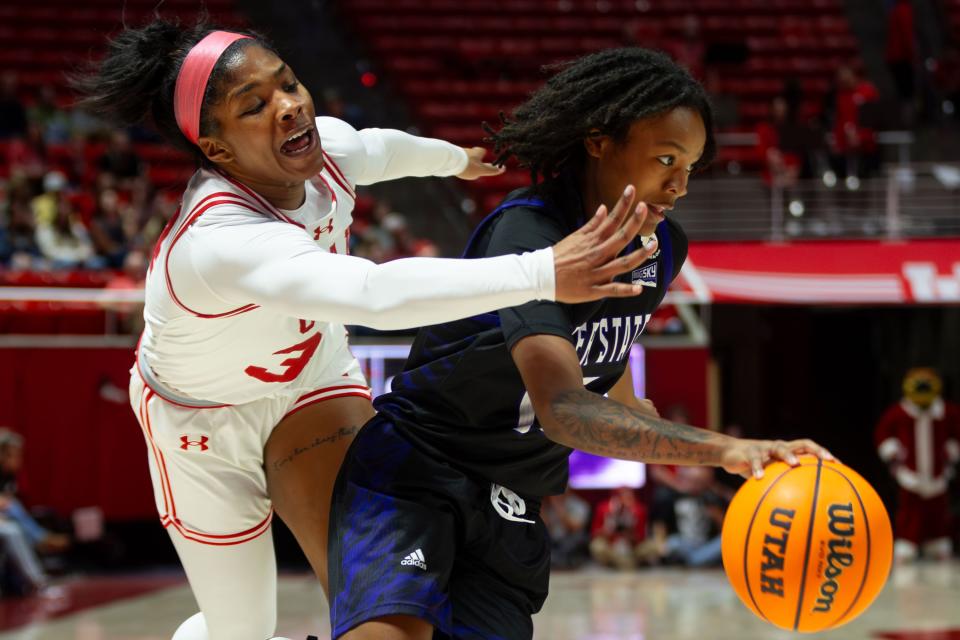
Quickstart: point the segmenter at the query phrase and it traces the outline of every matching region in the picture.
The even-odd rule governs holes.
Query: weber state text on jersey
[[[687,255],[687,238],[678,224],[668,219],[657,227],[659,251],[636,270],[617,279],[645,285],[638,296],[571,305],[541,301],[444,324],[425,327],[419,331],[403,372],[394,378],[391,392],[374,402],[378,410],[392,417],[400,430],[418,446],[460,468],[530,497],[562,492],[567,482],[569,449],[547,439],[539,427],[519,373],[509,352],[514,343],[532,334],[551,334],[569,339],[578,353],[586,387],[597,393],[606,393],[624,373],[632,346],[664,296],[670,282],[679,271]],[[581,200],[573,180],[557,178],[535,188],[516,191],[478,227],[469,243],[465,257],[479,257],[521,252],[553,245],[584,223]],[[641,241],[638,237],[625,251],[638,249]]]

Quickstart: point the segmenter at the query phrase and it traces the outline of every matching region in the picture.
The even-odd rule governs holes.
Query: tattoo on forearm
[[[277,470],[302,454],[324,445],[332,444],[347,438],[352,438],[359,430],[360,426],[350,426],[348,427],[341,427],[334,433],[324,436],[318,436],[306,446],[297,446],[287,455],[274,461],[272,465],[274,470]]]
[[[588,452],[611,457],[652,462],[674,463],[719,464],[723,436],[701,429],[668,421],[636,410],[583,389],[560,393],[550,406],[560,433],[551,434],[558,442]]]

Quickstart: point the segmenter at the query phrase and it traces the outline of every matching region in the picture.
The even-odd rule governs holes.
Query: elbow
[[[564,416],[567,412],[568,403],[565,392],[555,392],[544,398],[531,398],[537,420],[545,436],[556,443],[565,444]]]
[[[591,407],[600,397],[582,387],[555,390],[545,399],[540,402],[534,401],[534,408],[544,435],[554,442],[573,448],[577,447],[578,435],[586,428],[592,428],[595,418]]]
[[[562,420],[553,415],[548,414],[544,414],[544,418],[537,418],[544,436],[551,441],[557,444],[571,448],[577,448],[577,443],[572,436],[568,427]]]

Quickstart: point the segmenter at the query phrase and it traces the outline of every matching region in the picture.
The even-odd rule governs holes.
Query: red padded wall
[[[129,348],[57,348],[2,348],[0,352],[0,424],[14,429],[25,436],[25,463],[20,487],[28,504],[51,506],[65,516],[78,507],[100,505],[108,519],[119,520],[156,517],[147,467],[146,447],[137,422],[127,400],[128,371],[133,362],[133,351]]]

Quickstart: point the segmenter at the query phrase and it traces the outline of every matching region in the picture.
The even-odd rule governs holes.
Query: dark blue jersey
[[[603,395],[622,377],[633,345],[686,259],[687,239],[679,224],[668,218],[657,227],[659,252],[633,272],[617,279],[645,285],[638,296],[572,305],[542,301],[420,329],[402,373],[394,378],[391,392],[376,399],[375,408],[391,417],[403,434],[419,447],[468,472],[532,497],[563,492],[567,480],[569,448],[549,440],[538,426],[529,397],[509,351],[522,338],[536,334],[551,334],[570,340],[578,353],[586,388]],[[475,230],[464,256],[470,258],[525,252],[552,246],[584,223],[582,200],[573,180],[557,178],[535,187],[516,191]],[[639,237],[625,251],[640,247]]]

